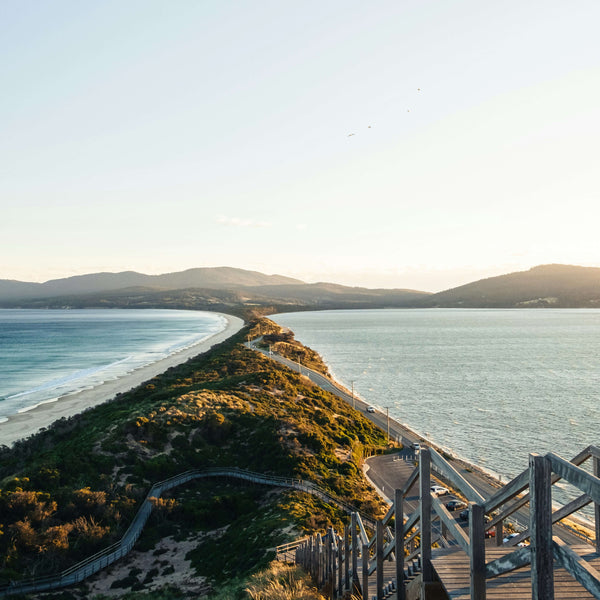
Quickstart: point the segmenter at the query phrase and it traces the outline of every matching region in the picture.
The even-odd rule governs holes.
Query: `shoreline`
[[[106,381],[96,387],[60,397],[55,401],[46,401],[29,410],[9,416],[6,421],[0,423],[0,445],[11,446],[14,442],[28,437],[49,426],[56,421],[64,417],[71,417],[93,407],[113,399],[117,394],[126,392],[178,365],[209,350],[215,345],[236,334],[244,326],[244,321],[240,318],[222,313],[214,313],[225,319],[226,323],[225,329],[193,345],[148,365],[139,368],[116,379]]]
[[[412,429],[407,425],[397,420],[393,416],[389,416],[390,428],[390,438],[400,437],[403,445],[407,442],[412,443],[415,441],[433,448],[439,453],[451,456],[453,463],[460,466],[461,469],[476,472],[482,478],[486,480],[492,485],[500,487],[506,483],[494,473],[486,470],[482,467],[454,454],[418,432]],[[351,391],[346,388],[344,384],[332,375],[332,379],[338,388],[348,395],[351,395]],[[354,392],[354,397],[357,403],[362,404],[365,408],[372,405]],[[377,405],[373,405],[376,410],[375,414],[387,420],[386,414],[382,412]],[[385,432],[387,428],[376,422],[375,425]],[[400,435],[392,435],[394,429]]]
[[[471,473],[495,488],[500,489],[508,483],[495,473],[487,470],[483,467],[453,453],[389,415],[390,429],[390,439],[399,438],[401,444],[418,442],[433,448],[440,454],[450,456],[453,466],[464,476]],[[348,397],[352,396],[357,405],[361,405],[362,411],[378,427],[385,433],[387,427],[373,418],[375,415],[387,421],[387,415],[381,411],[377,405],[372,405],[363,398],[358,395],[356,391],[352,394],[342,381],[336,378],[329,364],[320,356],[322,361],[329,369],[330,379],[336,388]],[[585,515],[572,514],[564,521],[572,521],[578,528],[589,531],[586,535],[588,540],[592,540],[593,524]],[[362,466],[363,474],[376,491],[383,501],[390,505],[393,501],[368,475],[369,467],[367,458]],[[375,413],[365,413],[367,406],[375,406]],[[344,398],[349,403],[348,398]]]

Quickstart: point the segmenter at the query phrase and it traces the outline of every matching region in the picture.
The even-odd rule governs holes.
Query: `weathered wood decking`
[[[569,462],[552,453],[542,456],[531,454],[529,468],[485,500],[435,449],[421,448],[419,463],[402,488],[396,489],[394,503],[369,537],[358,514],[354,513],[342,537],[331,529],[324,537],[318,534],[297,548],[296,561],[312,574],[319,586],[329,588],[331,600],[336,600],[349,590],[349,571],[353,573],[353,579],[361,588],[362,600],[385,600],[391,587],[387,584],[391,558],[395,564],[393,571],[398,600],[408,600],[407,584],[414,574],[404,564],[418,558],[420,577],[420,600],[432,600],[439,597],[441,583],[450,598],[466,600],[501,600],[600,599],[600,539],[594,546],[564,541],[553,532],[553,524],[585,505],[593,503],[596,516],[600,505],[600,479],[579,467],[586,460],[592,457],[594,474],[599,471],[600,449],[591,445]],[[513,545],[526,538],[531,540],[531,547],[500,546],[486,546],[485,532],[493,527],[498,539],[502,539],[502,522],[525,503],[529,504],[529,528],[512,540]],[[432,466],[469,501],[467,529],[431,490],[431,474]],[[584,494],[567,505],[553,512],[551,502],[551,486],[562,477]],[[405,511],[405,498],[416,481],[419,486],[419,505],[409,516]],[[437,542],[442,549],[431,547]]]
[[[466,553],[457,547],[449,549],[437,549],[432,551],[432,560],[433,566],[449,597],[453,600],[470,600],[471,596],[470,587],[470,571],[469,558]],[[486,600],[531,600],[532,596],[531,579],[531,567],[527,566],[486,581]],[[586,600],[595,598],[587,591],[563,568],[554,568],[555,600]],[[570,546],[578,554],[596,569],[600,569],[600,556],[590,545]],[[500,558],[513,551],[515,548],[487,547],[486,552],[486,560],[490,561]]]

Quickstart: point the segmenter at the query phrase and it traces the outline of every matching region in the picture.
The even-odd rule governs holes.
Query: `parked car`
[[[449,490],[446,488],[438,485],[434,485],[430,487],[431,493],[435,494],[439,496],[445,495],[449,493]]]
[[[452,511],[454,511],[465,508],[467,506],[465,502],[455,499],[448,501],[445,506],[447,510]]]
[[[495,537],[496,533],[495,527],[491,529],[485,531],[485,538],[491,538]]]
[[[459,518],[462,520],[468,520],[469,516],[469,510],[467,509],[464,510],[459,513]]]
[[[516,537],[521,534],[519,533],[512,533],[507,536],[503,538],[503,543],[505,544],[515,537]]]

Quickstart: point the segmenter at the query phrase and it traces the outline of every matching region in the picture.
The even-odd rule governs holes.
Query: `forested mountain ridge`
[[[223,311],[243,315],[251,311],[261,314],[294,310],[445,307],[452,308],[535,308],[545,307],[566,308],[600,308],[600,268],[552,264],[533,267],[529,270],[483,279],[434,294],[410,289],[376,289],[346,286],[332,283],[307,283],[280,275],[270,275],[228,267],[191,269],[183,272],[160,275],[145,275],[133,272],[92,274],[50,281],[43,284],[0,280],[0,307],[45,308],[90,308],[95,307],[118,308],[170,308]]]
[[[0,280],[0,300],[43,298],[62,296],[111,292],[134,287],[152,290],[167,290],[193,288],[227,289],[235,287],[286,284],[298,284],[302,281],[279,275],[267,275],[259,272],[227,267],[217,267],[215,268],[196,268],[183,271],[158,275],[147,275],[131,271],[116,273],[106,272],[82,275],[52,280],[42,283],[34,283],[9,280]]]
[[[247,309],[270,313],[285,310],[352,308],[379,308],[412,306],[417,299],[429,293],[412,290],[372,289],[327,283],[308,284],[299,280],[279,275],[267,275],[253,271],[220,267],[212,269],[201,268],[175,273],[151,276],[133,272],[113,273],[100,273],[55,280],[41,284],[4,280],[0,280],[0,307],[45,308],[90,308],[94,307],[171,308],[224,311],[240,315]]]
[[[528,270],[484,279],[431,295],[420,300],[419,305],[425,307],[490,308],[525,308],[529,307],[582,308],[600,308],[600,268],[555,264],[535,266]]]

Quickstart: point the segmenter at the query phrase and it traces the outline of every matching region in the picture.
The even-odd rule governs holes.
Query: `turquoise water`
[[[349,388],[353,380],[355,389],[363,399],[382,408],[389,407],[391,416],[458,456],[478,465],[506,481],[528,466],[528,453],[553,451],[569,459],[588,444],[600,444],[600,310],[492,310],[430,309],[423,310],[328,311],[281,314],[269,318],[294,331],[298,339],[322,355],[336,378]]]
[[[55,401],[58,397],[96,386],[107,380],[118,378],[131,371],[166,357],[222,331],[226,325],[225,319],[213,313],[189,311],[159,310],[34,310],[0,309],[0,423],[12,414],[26,411],[42,403]]]

